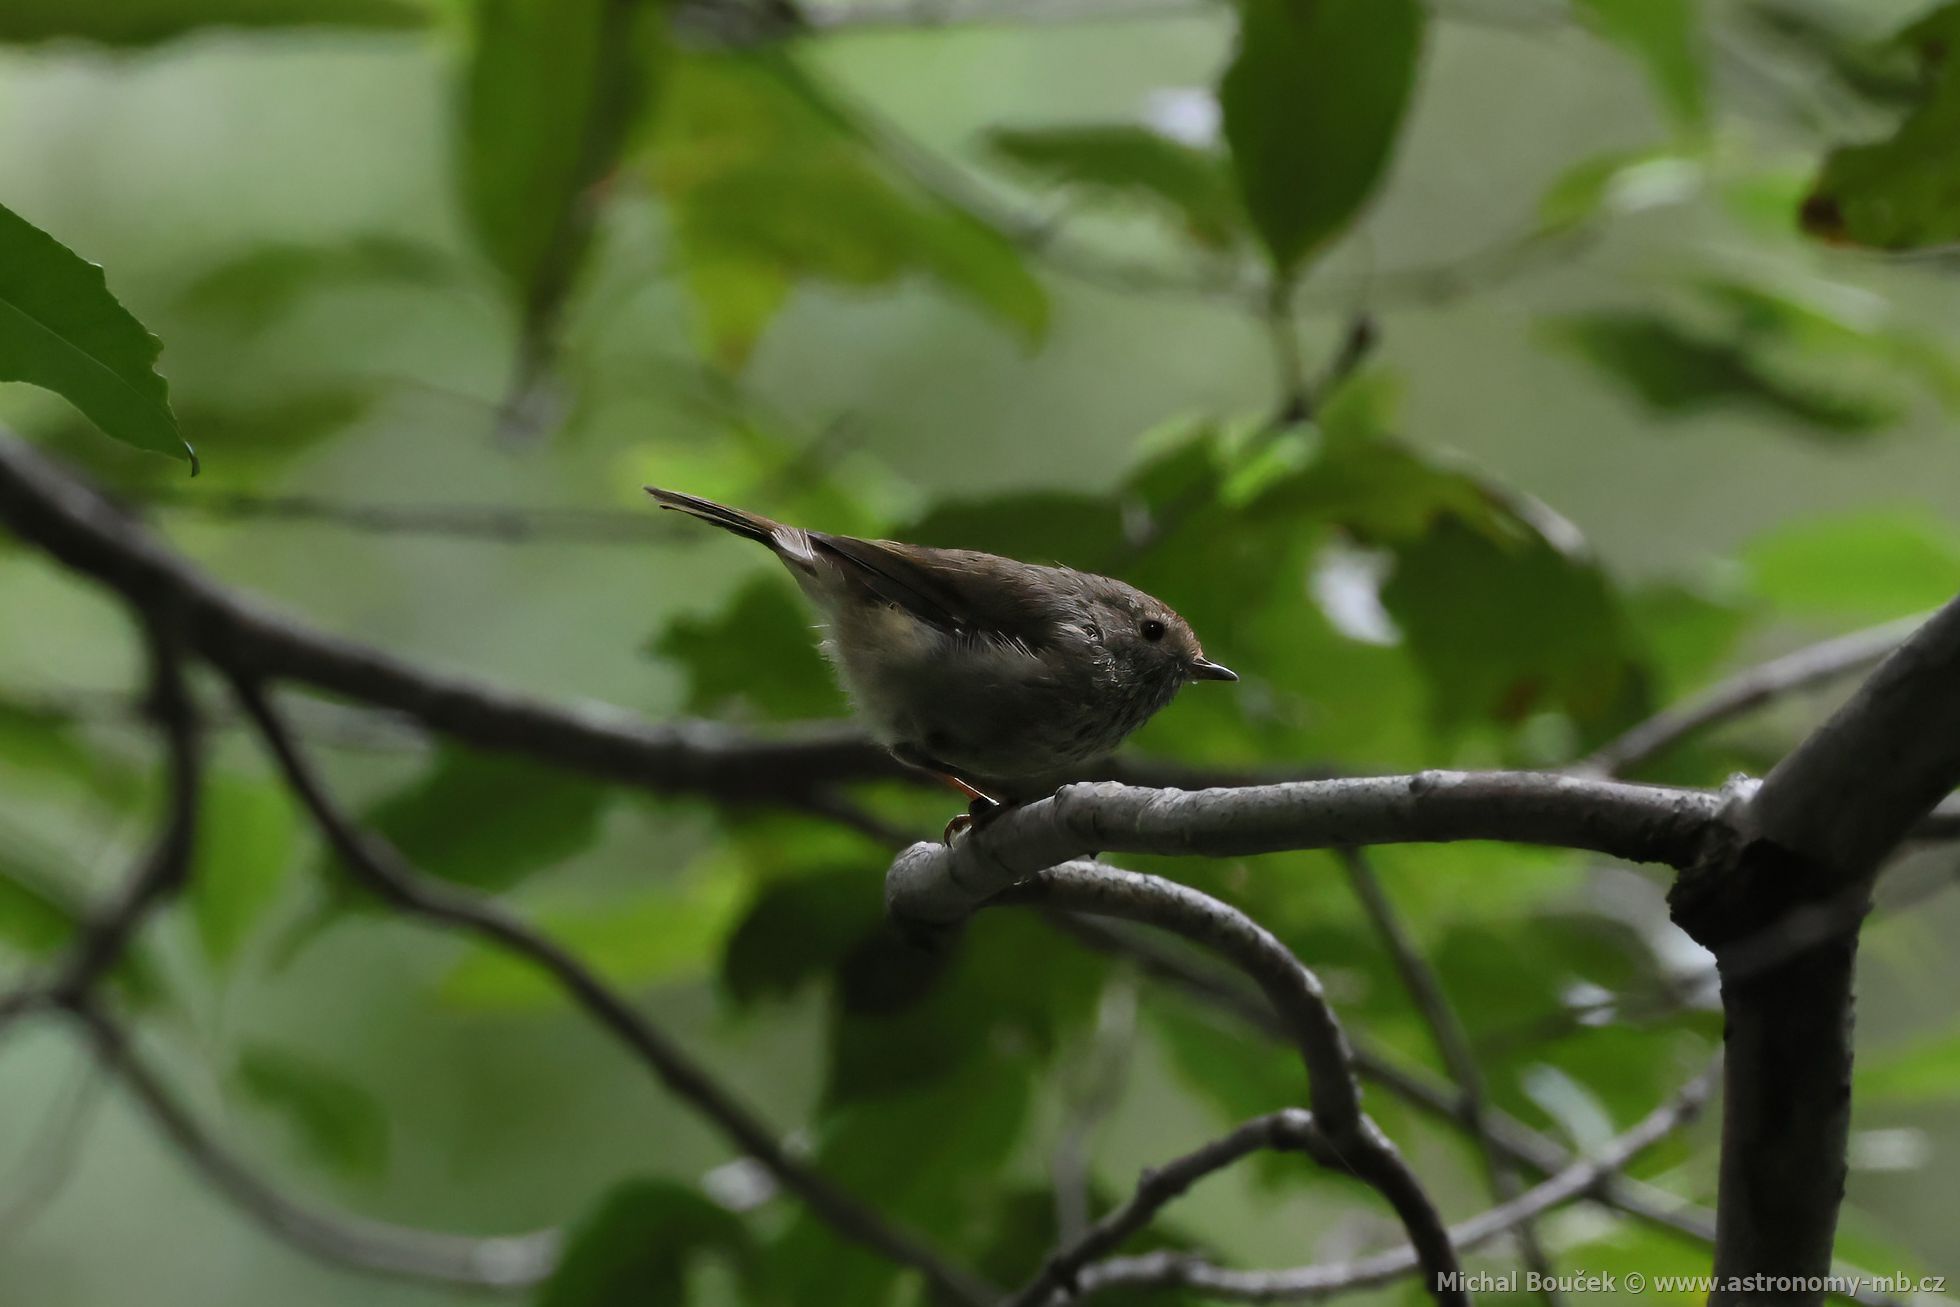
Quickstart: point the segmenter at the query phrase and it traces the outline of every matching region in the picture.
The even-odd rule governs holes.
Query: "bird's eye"
[[[1141,623],[1140,632],[1146,640],[1154,642],[1162,639],[1166,633],[1166,627],[1163,622],[1155,619],[1148,619]]]

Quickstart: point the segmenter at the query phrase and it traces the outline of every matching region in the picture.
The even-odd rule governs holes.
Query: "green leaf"
[[[1960,239],[1960,62],[1951,55],[1960,34],[1960,2],[1938,9],[1902,33],[1896,43],[1917,54],[1922,65],[1921,92],[1913,109],[1890,137],[1875,142],[1839,148],[1828,155],[1799,215],[1804,230],[1827,241],[1892,250],[1905,250],[1947,245]]]
[[[1751,408],[1801,424],[1795,430],[1837,438],[1868,434],[1892,424],[1903,415],[1900,401],[1862,379],[1824,377],[1774,352],[1779,342],[1773,329],[1724,334],[1680,322],[1670,314],[1647,311],[1612,311],[1567,316],[1547,325],[1550,336],[1629,391],[1652,413],[1668,417],[1696,416],[1727,407]]]
[[[1593,560],[1535,532],[1507,542],[1446,519],[1416,542],[1396,549],[1394,572],[1382,589],[1382,601],[1408,639],[1410,651],[1430,682],[1436,725],[1447,734],[1481,721],[1514,728],[1538,712],[1557,711],[1569,719],[1587,742],[1597,741],[1638,714],[1647,698],[1641,659],[1615,589]]]
[[[721,987],[737,1005],[748,1006],[767,999],[789,997],[807,983],[832,972],[859,942],[877,933],[883,924],[883,908],[864,893],[864,867],[842,866],[834,869],[812,871],[764,888],[727,940],[720,967]]]
[[[537,1294],[536,1307],[646,1307],[687,1302],[687,1275],[693,1263],[704,1255],[715,1254],[744,1269],[753,1253],[747,1232],[736,1218],[697,1192],[669,1181],[634,1181],[614,1188],[575,1226],[556,1269]]]
[[[1743,553],[1756,589],[1778,612],[1864,622],[1899,617],[1945,604],[1960,588],[1960,534],[1920,508],[1811,519],[1772,531],[1753,542]]]
[[[479,244],[512,289],[529,325],[552,314],[568,292],[585,253],[591,229],[594,187],[614,169],[634,121],[647,102],[661,45],[665,6],[604,0],[479,0],[469,8],[472,40],[466,68],[458,144],[465,211]]]
[[[852,117],[791,59],[777,51],[740,54],[692,52],[676,60],[651,148],[656,182],[672,213],[684,281],[696,308],[703,353],[725,367],[739,368],[794,283],[808,278],[848,287],[883,286],[913,274],[926,275],[1032,339],[1046,327],[1047,300],[1010,243],[967,212],[908,181],[893,178]]]
[[[286,1049],[251,1043],[242,1050],[233,1073],[233,1082],[257,1107],[286,1122],[307,1154],[324,1167],[346,1179],[373,1179],[385,1173],[390,1149],[388,1122],[379,1104],[368,1092],[343,1078],[335,1068]]]
[[[1179,221],[1184,231],[1199,244],[1221,250],[1236,241],[1243,221],[1227,171],[1218,156],[1171,139],[1138,124],[1110,124],[1026,129],[1001,128],[989,133],[988,144],[995,153],[1034,175],[1095,193],[1154,204]]]
[[[1239,47],[1218,88],[1224,129],[1240,194],[1280,276],[1291,279],[1305,260],[1348,227],[1373,192],[1387,166],[1414,84],[1425,14],[1417,0],[1240,0]]]
[[[165,41],[205,28],[247,28],[326,27],[394,30],[422,28],[431,21],[428,6],[415,0],[10,0],[0,8],[0,41],[33,42],[73,38],[117,46],[143,46]]]
[[[1578,6],[1605,37],[1626,49],[1642,63],[1668,111],[1680,125],[1695,129],[1704,126],[1707,118],[1706,61],[1696,0],[1578,0]]]
[[[839,716],[844,708],[843,696],[817,648],[819,635],[813,618],[788,576],[773,568],[741,588],[717,617],[676,617],[653,643],[654,651],[681,664],[687,673],[687,711],[720,716],[734,714],[784,720]]]
[[[530,875],[573,858],[593,841],[613,793],[607,786],[556,767],[512,756],[444,747],[425,775],[368,809],[362,823],[391,840],[421,872],[483,890],[505,890]]]
[[[1919,1039],[1899,1048],[1861,1055],[1856,1072],[1856,1092],[1860,1101],[1883,1100],[1890,1102],[1944,1102],[1960,1098],[1960,1034],[1940,1034]]]
[[[741,881],[731,876],[701,875],[679,884],[608,903],[604,908],[543,914],[542,927],[617,987],[637,990],[707,975],[744,906],[748,891]],[[563,990],[531,964],[498,948],[483,948],[469,953],[442,982],[443,997],[460,1004],[501,1009],[544,1007],[563,1003]]]
[[[284,786],[221,774],[205,781],[200,837],[188,893],[190,911],[207,958],[221,966],[230,962],[255,923],[276,896],[297,847],[297,822],[293,804]]]
[[[4,206],[0,206],[0,381],[24,381],[62,395],[108,435],[135,446],[185,459],[197,471],[196,456],[181,436],[169,403],[166,383],[154,367],[161,345],[110,293],[101,267],[88,263]]]
[[[54,859],[23,843],[16,847],[0,848],[0,944],[34,961],[52,957],[68,945],[91,917],[87,901],[71,887],[70,882],[44,865]],[[139,939],[132,942],[111,974],[122,997],[136,1006],[151,1004],[164,993],[145,942]]]

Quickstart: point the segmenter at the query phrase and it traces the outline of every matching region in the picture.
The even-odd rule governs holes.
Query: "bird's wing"
[[[838,558],[852,578],[883,600],[898,605],[920,619],[948,631],[994,635],[1038,646],[1053,623],[1052,604],[1033,578],[1050,570],[961,550],[947,550],[814,532],[808,534],[815,549]]]

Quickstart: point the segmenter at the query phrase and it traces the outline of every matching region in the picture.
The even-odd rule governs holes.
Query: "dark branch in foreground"
[[[978,1307],[990,1301],[992,1292],[788,1152],[775,1132],[565,948],[496,905],[421,877],[389,843],[353,825],[328,793],[262,689],[249,679],[234,679],[234,689],[248,717],[254,722],[288,785],[350,875],[365,888],[401,912],[473,934],[536,966],[584,1011],[634,1053],[666,1088],[685,1101],[838,1233],[894,1261],[915,1269],[950,1300]]]
[[[1775,768],[1736,815],[1733,847],[1682,874],[1671,896],[1675,921],[1715,954],[1721,974],[1729,1073],[1725,1089],[1715,1274],[1731,1286],[1750,1276],[1822,1277],[1828,1273],[1844,1181],[1850,1112],[1852,993],[1858,933],[1878,866],[1960,780],[1960,599],[1933,616],[1880,666],[1845,704]],[[1769,966],[1755,945],[1765,927],[1784,921],[1822,925],[1810,946]],[[1720,1307],[1745,1301],[1734,1289],[1720,1289],[1709,1300]],[[1821,1301],[1821,1292],[1790,1296],[1795,1304]]]

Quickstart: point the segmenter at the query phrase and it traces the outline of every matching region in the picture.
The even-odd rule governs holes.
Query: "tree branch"
[[[1777,766],[1736,814],[1732,847],[1683,872],[1670,897],[1676,922],[1715,954],[1721,973],[1728,1056],[1715,1266],[1719,1286],[1709,1300],[1720,1307],[1745,1301],[1737,1286],[1753,1275],[1820,1277],[1828,1273],[1846,1166],[1852,1063],[1851,1016],[1858,930],[1878,865],[1960,780],[1960,599],[1938,612],[1882,663],[1851,698]],[[1813,927],[1809,947],[1766,966],[1757,943],[1765,929],[1782,921]],[[1792,1303],[1821,1302],[1820,1291],[1789,1295]]]
[[[1628,860],[1690,865],[1722,822],[1725,799],[1705,791],[1643,786],[1547,773],[1430,771],[1410,776],[1346,779],[1188,792],[1098,783],[1066,786],[1051,798],[1008,810],[949,845],[918,844],[900,854],[887,876],[887,900],[897,914],[916,921],[956,921],[995,893],[1044,868],[1097,852],[1229,856],[1380,843],[1488,839],[1595,850]]]
[[[1169,930],[1222,956],[1256,983],[1285,1024],[1308,1072],[1308,1099],[1320,1136],[1329,1146],[1324,1160],[1372,1187],[1395,1211],[1430,1278],[1430,1290],[1440,1304],[1468,1304],[1467,1293],[1445,1289],[1441,1278],[1457,1267],[1439,1212],[1390,1141],[1361,1110],[1359,1087],[1342,1029],[1316,978],[1269,932],[1235,908],[1176,882],[1088,862],[1075,862],[1046,869],[990,901],[997,904],[1036,903],[1061,909],[1136,921]]]
[[[939,1291],[953,1301],[979,1307],[991,1301],[991,1291],[789,1153],[768,1126],[567,949],[494,904],[421,877],[389,843],[355,826],[334,802],[261,687],[247,677],[233,677],[233,687],[246,714],[255,724],[287,783],[350,875],[362,886],[402,912],[482,938],[536,966],[593,1019],[629,1048],[669,1091],[689,1104],[836,1232],[896,1262],[917,1269]]]

